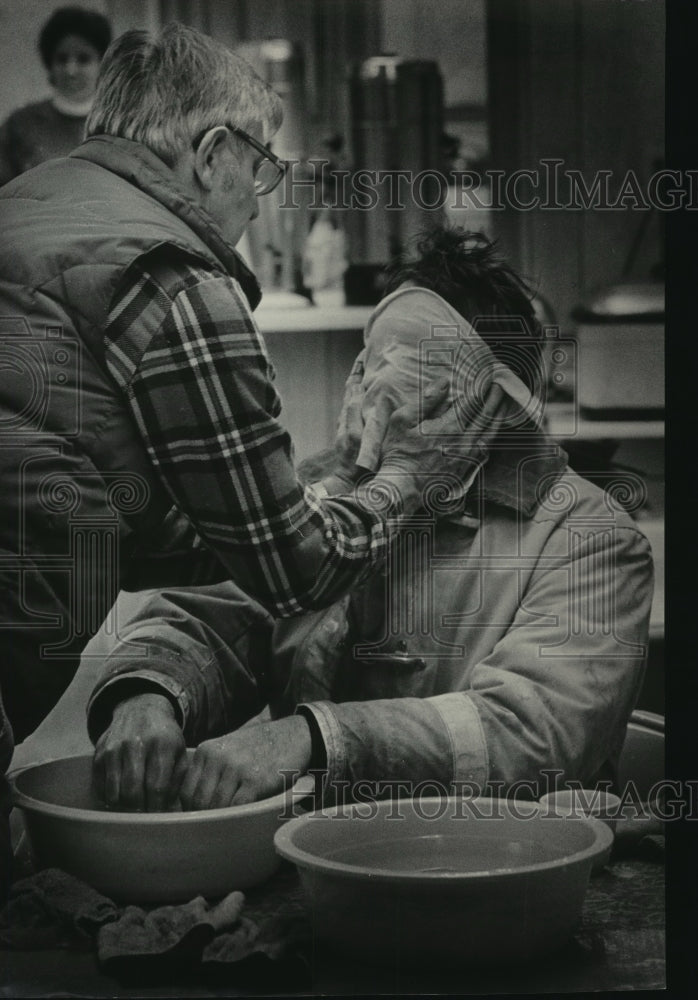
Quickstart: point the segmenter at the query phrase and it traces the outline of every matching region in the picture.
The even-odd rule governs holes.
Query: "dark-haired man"
[[[447,455],[481,450],[481,460],[424,494],[422,508],[404,522],[387,568],[327,609],[290,622],[263,622],[243,594],[230,587],[149,594],[121,631],[121,642],[112,644],[88,708],[88,727],[96,743],[95,772],[108,802],[132,808],[159,808],[178,793],[185,807],[201,808],[248,802],[281,789],[284,771],[326,766],[330,788],[344,796],[371,782],[377,790],[468,787],[503,795],[528,782],[528,794],[545,791],[545,771],[588,784],[613,777],[628,718],[640,689],[652,592],[652,566],[648,543],[627,514],[607,495],[565,467],[565,454],[538,429],[542,410],[538,396],[537,327],[526,289],[483,238],[441,230],[422,242],[417,259],[395,271],[395,284],[367,325],[365,352],[348,383],[339,447],[306,464],[305,475],[325,490],[348,494],[378,466],[389,415],[448,370],[452,397],[461,415],[460,432],[445,441]],[[273,720],[243,725],[267,704]],[[198,747],[188,769],[184,763],[185,743]],[[127,644],[138,642],[145,653],[137,656]]]

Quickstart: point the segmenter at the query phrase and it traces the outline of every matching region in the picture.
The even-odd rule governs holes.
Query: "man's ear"
[[[204,190],[210,191],[213,185],[213,178],[226,148],[226,144],[229,133],[225,126],[217,126],[207,131],[194,154],[194,171],[196,179]]]

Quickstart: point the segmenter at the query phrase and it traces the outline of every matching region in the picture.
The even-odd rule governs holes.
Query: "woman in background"
[[[67,154],[82,141],[85,122],[92,102],[101,60],[111,40],[111,28],[107,19],[100,13],[78,7],[67,7],[56,10],[40,32],[38,47],[53,91],[52,97],[25,106],[13,112],[0,129],[0,185],[45,160]]]

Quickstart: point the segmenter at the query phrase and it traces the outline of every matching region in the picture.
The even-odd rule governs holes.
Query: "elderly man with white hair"
[[[0,483],[0,680],[5,710],[18,740],[30,733],[53,706],[73,676],[82,650],[122,589],[196,585],[229,579],[249,597],[252,618],[284,617],[327,606],[384,564],[395,530],[420,505],[421,477],[437,476],[455,460],[443,456],[438,432],[457,429],[457,415],[444,404],[445,385],[391,419],[375,483],[391,501],[380,510],[367,492],[334,498],[299,483],[266,348],[252,314],[261,296],[257,281],[233,248],[258,212],[258,200],[282,180],[286,167],[267,146],[282,121],[281,101],[244,61],[213,39],[172,23],[156,37],[132,30],[115,41],[105,56],[83,143],[66,157],[47,162],[11,181],[0,192],[0,225],[4,231],[0,264]],[[310,741],[308,724],[298,716],[285,724],[299,741]],[[434,417],[430,434],[424,435],[420,417]],[[145,676],[138,689],[145,695],[153,686]]]

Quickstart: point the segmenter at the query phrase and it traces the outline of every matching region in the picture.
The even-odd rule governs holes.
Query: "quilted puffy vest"
[[[73,675],[80,649],[100,624],[128,570],[128,553],[160,525],[172,502],[158,481],[122,394],[106,369],[102,338],[115,288],[129,266],[141,255],[161,245],[171,245],[210,266],[236,277],[254,309],[261,297],[257,281],[211,219],[179,186],[169,168],[143,145],[113,136],[91,137],[66,158],[49,161],[0,188],[0,503],[0,680],[7,710],[18,736],[46,713]]]

